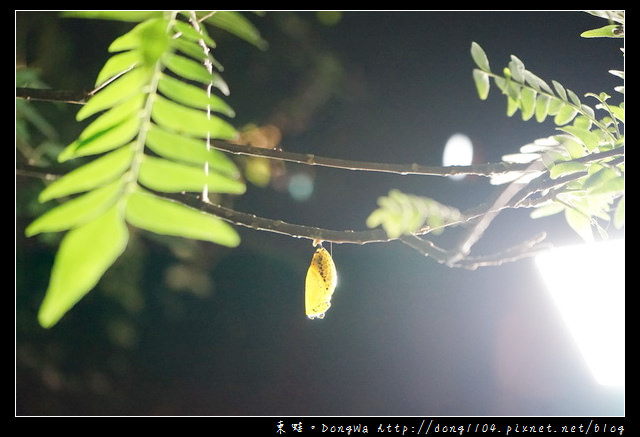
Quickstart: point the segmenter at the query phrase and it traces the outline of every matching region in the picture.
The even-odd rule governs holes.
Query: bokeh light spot
[[[465,134],[456,133],[449,138],[444,148],[442,162],[443,166],[464,165],[469,165],[472,163],[473,155],[473,146],[471,140]],[[464,175],[455,175],[450,178],[456,179],[460,179],[464,178]]]
[[[314,182],[311,176],[305,173],[297,173],[292,175],[289,181],[288,188],[289,193],[294,200],[301,201],[306,201],[310,197],[313,192],[314,188]]]

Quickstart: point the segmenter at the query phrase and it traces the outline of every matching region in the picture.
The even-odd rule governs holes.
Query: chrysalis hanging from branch
[[[331,255],[327,250],[320,245],[314,254],[309,268],[307,272],[305,287],[305,304],[306,314],[309,319],[319,318],[318,319],[324,318],[326,311],[330,308],[332,296],[337,284],[337,271]]]

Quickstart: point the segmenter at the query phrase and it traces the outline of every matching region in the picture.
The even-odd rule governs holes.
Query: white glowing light
[[[624,386],[625,376],[625,295],[625,262],[624,239],[555,249],[536,257],[536,263],[553,298],[570,332],[597,382],[603,385]]]
[[[466,135],[457,133],[451,136],[448,140],[444,148],[442,160],[443,166],[464,165],[469,165],[472,163],[473,155],[473,146],[471,140]],[[463,175],[450,176],[455,179],[460,179],[464,177]]]

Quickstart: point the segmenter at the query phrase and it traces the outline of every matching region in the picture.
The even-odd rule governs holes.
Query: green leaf
[[[115,52],[141,48],[149,42],[145,37],[150,36],[164,34],[166,35],[166,31],[167,21],[160,15],[145,21],[137,25],[130,31],[114,40],[110,45],[108,49],[109,52]]]
[[[489,76],[481,70],[477,69],[473,69],[473,76],[476,88],[480,99],[482,100],[486,100],[488,96],[490,89],[490,85]]]
[[[542,91],[552,95],[552,91],[548,84],[542,79],[526,69],[523,73],[526,82],[534,88],[538,92]]]
[[[368,228],[374,228],[381,225],[386,219],[388,213],[385,209],[379,208],[371,212],[371,213],[367,218],[365,223]]]
[[[396,238],[403,234],[411,234],[427,224],[436,233],[440,233],[442,224],[458,221],[463,216],[457,209],[449,207],[429,198],[405,194],[398,190],[391,190],[388,196],[378,198],[377,202],[380,208],[373,211],[368,217],[366,221],[367,226],[371,228],[381,225],[390,238]]]
[[[507,96],[507,106],[506,115],[509,117],[513,116],[518,109],[519,107],[518,101],[513,99],[509,96]]]
[[[582,144],[578,142],[573,140],[572,137],[568,136],[562,140],[562,145],[569,154],[570,158],[573,159],[581,158],[587,154],[587,152],[585,148]]]
[[[204,31],[198,32],[193,26],[182,21],[176,20],[174,22],[174,26],[177,31],[181,33],[183,37],[191,41],[198,42],[201,40],[208,46],[214,48],[216,45],[213,39],[210,38]]]
[[[96,113],[112,107],[137,93],[140,93],[144,85],[148,83],[151,77],[150,70],[142,67],[137,67],[121,76],[116,79],[90,98],[88,102],[79,110],[76,116],[77,121],[81,121]]]
[[[96,159],[70,172],[51,183],[39,194],[39,202],[45,202],[52,199],[90,190],[96,187],[106,184],[119,177],[129,168],[134,153],[132,147],[128,146],[114,151]]]
[[[210,53],[205,53],[202,47],[196,43],[182,38],[181,38],[171,40],[171,44],[174,49],[182,53],[204,65],[205,65],[205,61],[209,61],[218,71],[223,71],[224,69],[222,65]]]
[[[227,139],[233,138],[236,134],[235,129],[229,124],[218,117],[212,116],[208,119],[206,114],[202,111],[185,107],[158,96],[157,96],[152,109],[152,118],[160,125],[174,131],[187,133],[187,134],[204,138],[209,134],[210,138]]]
[[[588,151],[592,151],[599,146],[600,141],[600,137],[594,132],[572,125],[574,126],[565,126],[557,129],[567,132],[572,135],[587,148]]]
[[[613,75],[624,80],[624,71],[618,70],[609,70],[608,72]]]
[[[573,121],[573,125],[578,128],[586,130],[590,130],[592,125],[592,120],[587,117],[583,115],[577,115]]]
[[[503,94],[506,94],[506,89],[508,81],[507,79],[498,76],[494,76],[494,81],[496,85],[500,90]]]
[[[607,168],[603,168],[586,179],[584,187],[593,195],[623,192],[624,188],[624,177],[618,175],[613,169]]]
[[[218,73],[214,72],[209,73],[205,66],[185,57],[174,54],[168,53],[163,57],[163,62],[169,70],[182,77],[191,80],[197,81],[206,84],[212,83],[212,85],[221,91],[225,95],[229,95],[229,89],[227,84]]]
[[[106,270],[111,266],[124,250],[128,241],[128,232],[118,206],[114,205],[103,214],[88,222],[68,232],[63,239],[55,259],[48,288],[44,299],[39,310],[38,317],[41,326],[48,328],[56,324],[65,313],[69,310],[96,285]]]
[[[576,94],[572,91],[570,89],[566,89],[567,94],[569,98],[569,100],[577,106],[580,107],[582,104],[580,100]]]
[[[149,130],[147,136],[147,144],[152,151],[165,158],[176,161],[181,161],[190,164],[203,165],[207,162],[211,170],[216,171],[235,178],[239,176],[239,172],[234,162],[224,153],[213,148],[207,151],[205,141],[169,132],[152,125]]]
[[[551,97],[549,101],[547,112],[548,112],[548,115],[555,116],[565,104],[563,101],[555,97]]]
[[[577,112],[573,107],[567,104],[563,104],[557,113],[554,118],[554,123],[559,126],[564,125],[568,123],[576,116]]]
[[[90,138],[99,135],[109,129],[114,127],[129,118],[139,117],[138,111],[142,110],[145,100],[145,95],[140,93],[103,113],[98,117],[83,130],[78,139],[85,141]]]
[[[129,50],[129,51],[118,53],[109,58],[99,73],[96,80],[95,85],[97,87],[103,84],[110,79],[140,64],[143,60],[139,50]]]
[[[472,58],[476,64],[481,70],[486,72],[490,72],[489,61],[484,51],[478,43],[472,41],[471,48],[471,54]]]
[[[149,20],[153,25],[143,28],[140,34],[141,41],[140,48],[142,55],[144,65],[148,67],[153,68],[162,55],[166,52],[169,46],[169,42],[168,21],[163,18],[159,19]]]
[[[213,94],[208,96],[206,90],[197,87],[186,83],[166,75],[162,75],[158,83],[158,89],[166,96],[179,103],[193,107],[203,109],[209,107],[211,111],[220,113],[233,118],[235,114],[234,110],[219,97]]]
[[[568,101],[567,95],[564,87],[558,82],[552,79],[552,83],[555,90],[558,96],[564,101]]]
[[[126,220],[134,226],[159,234],[183,237],[211,242],[229,247],[236,247],[240,242],[240,238],[236,231],[228,224],[217,217],[202,212],[198,210],[167,199],[162,198],[138,189],[131,194],[128,198],[126,209]]]
[[[554,165],[550,170],[550,177],[553,179],[566,175],[573,173],[584,171],[586,170],[585,164],[579,162],[571,161],[566,162],[561,162]]]
[[[536,208],[530,213],[530,218],[535,219],[550,216],[558,213],[563,211],[566,207],[562,203],[556,202],[550,202]]]
[[[611,196],[609,194],[599,195],[595,195],[592,193],[590,193],[582,198],[578,205],[581,211],[586,211],[590,217],[597,217],[606,221],[610,220],[609,213],[611,200]]]
[[[519,102],[521,97],[521,90],[523,89],[521,85],[511,80],[507,81],[507,82],[505,91],[509,97],[510,98],[516,102]]]
[[[612,114],[613,115],[619,120],[623,123],[624,123],[625,117],[625,113],[624,108],[617,106],[608,106],[608,108]]]
[[[80,139],[75,141],[64,149],[57,158],[60,163],[70,159],[82,156],[88,156],[98,154],[112,150],[124,144],[132,139],[138,133],[140,126],[142,120],[138,117],[132,117],[85,139]]]
[[[214,172],[205,173],[203,168],[177,163],[163,159],[149,156],[144,156],[139,171],[139,181],[144,185],[156,191],[171,192],[179,192],[183,191],[200,192],[206,184],[210,192],[236,194],[243,194],[246,188],[243,182],[228,177]]]
[[[567,222],[574,231],[586,242],[594,242],[594,237],[593,232],[591,226],[591,222],[590,218],[581,212],[573,208],[565,208],[565,218]]]
[[[584,114],[585,113],[586,113],[588,117],[593,118],[591,119],[595,118],[595,114],[593,109],[589,106],[584,104],[583,103],[580,107]]]
[[[590,30],[584,32],[579,36],[586,38],[604,37],[608,37],[615,38],[622,37],[624,34],[620,32],[621,26],[613,24]]]
[[[166,53],[163,59],[163,64],[170,70],[179,76],[187,79],[197,81],[207,85],[212,79],[212,78],[204,65],[193,60],[173,53]]]
[[[525,83],[524,70],[525,72],[525,67],[523,63],[520,59],[513,55],[511,55],[511,60],[508,66],[511,73],[512,78],[517,82],[521,84]]]
[[[547,150],[543,153],[541,157],[542,161],[546,168],[550,170],[557,163],[566,161],[567,158],[565,153],[558,149],[553,148]]]
[[[26,228],[25,233],[28,237],[44,232],[57,232],[69,229],[85,223],[102,213],[108,208],[114,204],[121,192],[122,186],[122,181],[118,180],[110,184],[94,190],[66,202],[50,210],[35,220]]]
[[[267,42],[261,37],[259,32],[253,24],[249,20],[239,13],[234,11],[217,11],[206,19],[208,23],[220,28],[254,45],[264,51],[268,46]]]
[[[129,22],[139,22],[146,19],[155,17],[162,16],[162,11],[66,11],[61,14],[66,17],[74,17],[92,19],[96,19],[115,20]]]
[[[534,114],[536,107],[536,92],[529,88],[523,88],[521,92],[521,96],[520,103],[521,107],[522,119],[525,121],[529,120]]]
[[[547,95],[541,94],[537,96],[535,106],[535,117],[537,122],[543,122],[547,116],[550,98]]]
[[[616,22],[624,25],[625,17],[625,10],[588,10],[584,12],[586,12],[594,16],[602,18],[611,22]]]

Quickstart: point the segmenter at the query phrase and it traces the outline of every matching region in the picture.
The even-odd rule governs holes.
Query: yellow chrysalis
[[[306,314],[309,319],[317,318],[322,319],[331,305],[331,298],[337,284],[337,273],[335,265],[329,252],[321,246],[314,253],[311,263],[307,273],[305,287],[305,300]]]

